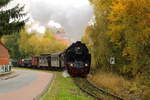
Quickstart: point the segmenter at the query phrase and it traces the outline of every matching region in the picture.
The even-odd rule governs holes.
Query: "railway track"
[[[104,90],[97,87],[90,82],[85,78],[74,78],[74,81],[77,86],[84,92],[98,100],[126,100],[118,96],[112,94]]]

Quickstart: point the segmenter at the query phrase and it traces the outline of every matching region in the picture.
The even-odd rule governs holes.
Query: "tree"
[[[10,57],[15,60],[18,59],[19,59],[24,56],[24,53],[20,52],[19,48],[19,44],[20,34],[16,33],[13,34],[5,36],[4,35],[2,39],[3,41],[2,42],[7,46],[5,47],[9,48],[10,52]]]
[[[11,9],[5,10],[3,10],[3,7],[5,7],[5,5],[9,3],[11,0],[0,0],[0,39],[1,39],[3,35],[8,35],[19,31],[24,25],[24,20],[22,20],[23,18],[24,15],[25,17],[25,13],[23,13],[23,8],[25,7],[19,7],[19,5],[18,5]]]
[[[62,43],[53,36],[53,33],[52,33],[48,31],[46,31],[46,33],[42,36],[35,33],[31,33],[29,34],[26,30],[22,30],[20,33],[19,46],[20,52],[21,52],[27,56],[24,56],[24,58],[27,57],[35,56],[39,56],[41,54],[50,54],[54,53],[63,52],[63,51],[66,47],[66,45]]]
[[[113,49],[121,56],[117,56],[120,58],[118,61],[123,64],[123,67],[119,68],[121,72],[122,73],[126,74],[130,74],[131,76],[135,76],[139,73],[144,73],[150,71],[148,68],[150,65],[149,58],[150,60],[149,50],[150,52],[149,44],[150,46],[149,38],[150,40],[150,23],[149,25],[150,18],[150,14],[149,16],[150,10],[150,1],[148,0],[123,0],[116,0],[111,7],[112,10],[108,17],[109,21],[112,22],[109,26],[109,30],[108,32],[110,39],[111,42],[116,48]]]
[[[148,0],[90,0],[90,1],[94,8],[95,20],[95,24],[91,26],[90,31],[86,31],[86,34],[88,37],[93,44],[90,48],[92,55],[94,59],[93,61],[94,65],[109,71],[114,71],[120,74],[132,77],[146,73],[146,74],[150,72],[150,68],[149,70],[150,64],[150,32],[150,1]],[[111,57],[115,57],[116,61],[116,65],[110,65],[109,62],[109,58]],[[84,38],[84,42],[86,38],[87,39],[87,36],[85,37]],[[86,39],[86,41],[87,45],[88,43]]]

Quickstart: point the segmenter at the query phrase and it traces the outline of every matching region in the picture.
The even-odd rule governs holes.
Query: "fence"
[[[7,72],[11,71],[11,67],[13,66],[10,65],[0,65],[0,72]]]

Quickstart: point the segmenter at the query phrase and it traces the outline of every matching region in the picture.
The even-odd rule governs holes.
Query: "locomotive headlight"
[[[77,47],[78,51],[80,48],[81,47]]]
[[[86,68],[88,65],[89,64],[85,64]]]
[[[73,64],[71,62],[70,66],[73,67]]]

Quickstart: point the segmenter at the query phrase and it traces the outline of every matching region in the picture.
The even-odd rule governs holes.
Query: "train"
[[[17,66],[28,67],[36,68],[51,69],[56,69],[67,70],[70,75],[73,76],[87,76],[90,70],[91,62],[91,54],[90,54],[88,49],[86,45],[80,41],[76,41],[78,42],[73,43],[65,50],[63,52],[51,54],[42,54],[39,56],[34,56],[30,58],[25,59],[21,59],[17,61]]]

